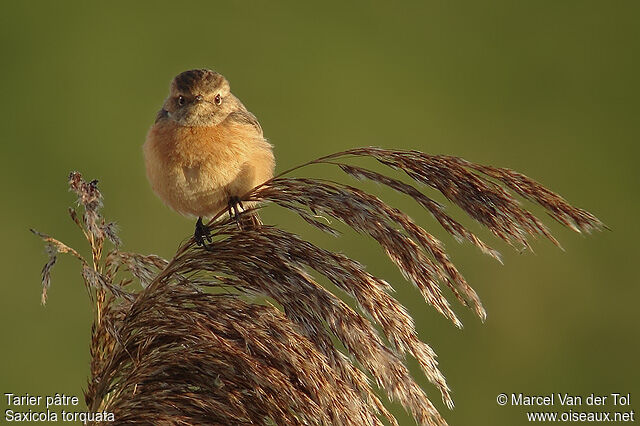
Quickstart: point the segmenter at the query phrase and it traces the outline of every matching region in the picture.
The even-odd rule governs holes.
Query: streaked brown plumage
[[[155,193],[170,207],[181,214],[200,218],[213,216],[255,187],[272,177],[275,164],[271,146],[264,137],[261,127],[257,120],[230,91],[229,84],[223,76],[211,70],[197,69],[183,72],[173,79],[169,94],[157,116],[155,123],[147,134],[144,150],[147,176]]]

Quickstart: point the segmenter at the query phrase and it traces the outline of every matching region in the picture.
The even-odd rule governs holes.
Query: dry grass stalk
[[[197,247],[192,239],[183,244],[171,260],[121,251],[115,225],[101,217],[102,198],[95,181],[86,183],[78,173],[71,173],[70,185],[83,209],[82,219],[73,208],[69,212],[90,243],[93,258],[88,262],[78,252],[55,239],[35,231],[46,242],[49,259],[42,272],[44,304],[50,284],[50,273],[59,253],[69,253],[80,260],[83,280],[97,307],[91,343],[91,377],[85,396],[88,409],[112,411],[119,423],[221,424],[284,424],[381,425],[383,416],[392,424],[398,424],[376,396],[367,375],[393,399],[399,401],[422,426],[447,424],[411,376],[403,361],[407,353],[418,361],[427,378],[438,388],[446,405],[453,408],[450,392],[432,349],[418,338],[412,318],[393,296],[391,284],[366,272],[363,266],[344,255],[327,251],[285,230],[266,225],[242,229],[221,213],[209,223],[213,239],[207,250]],[[333,181],[283,176],[309,164],[332,164],[354,177],[378,182],[415,199],[457,240],[467,240],[500,261],[500,254],[444,212],[444,207],[412,185],[348,162],[351,157],[369,157],[437,190],[497,236],[510,243],[528,247],[527,236],[542,235],[558,243],[541,221],[521,206],[508,189],[543,206],[557,221],[579,232],[603,228],[603,224],[590,213],[574,207],[533,180],[510,170],[473,164],[455,157],[427,155],[421,152],[360,148],[326,156],[282,173],[244,196],[242,200],[276,204],[299,214],[304,220],[328,233],[338,234],[332,226],[317,219],[318,215],[333,218],[376,240],[405,277],[419,289],[427,302],[458,326],[462,326],[442,290],[444,284],[482,319],[486,316],[479,298],[448,257],[440,242],[400,210],[359,189]],[[357,302],[358,311],[317,283],[314,274],[325,277]],[[249,302],[243,295],[263,295],[282,307]],[[351,357],[337,349],[332,339],[337,338]],[[107,239],[115,246],[104,256],[103,251]],[[130,285],[135,278],[142,284],[139,290]],[[373,325],[378,324],[388,345]]]

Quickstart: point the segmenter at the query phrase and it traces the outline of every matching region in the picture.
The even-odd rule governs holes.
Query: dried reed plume
[[[327,251],[287,231],[267,225],[242,229],[222,212],[209,223],[212,240],[205,251],[191,239],[182,245],[171,260],[121,251],[115,225],[101,216],[102,198],[95,181],[85,182],[79,173],[70,174],[70,187],[77,194],[82,216],[73,208],[69,212],[91,245],[92,257],[89,261],[64,243],[35,231],[46,242],[49,260],[42,271],[43,304],[49,290],[51,269],[60,253],[69,253],[80,260],[83,280],[96,307],[91,342],[91,375],[85,395],[88,410],[113,412],[117,423],[219,424],[223,425],[268,424],[381,425],[384,417],[392,424],[398,423],[377,397],[369,378],[392,399],[400,402],[422,426],[447,424],[411,376],[403,360],[408,353],[416,359],[449,408],[454,405],[432,348],[417,338],[414,322],[403,306],[392,296],[392,285],[366,272],[364,266],[342,254]],[[302,219],[324,231],[338,234],[326,219],[334,219],[375,240],[406,278],[418,288],[426,301],[458,327],[462,325],[443,292],[443,285],[483,320],[486,315],[479,298],[448,257],[440,241],[399,210],[357,188],[330,180],[284,177],[296,169],[313,164],[332,164],[355,178],[375,181],[409,196],[426,209],[455,239],[468,240],[483,252],[500,260],[500,254],[447,214],[443,206],[409,183],[348,163],[353,157],[370,157],[439,192],[498,237],[514,245],[528,247],[527,237],[541,235],[558,244],[543,223],[516,200],[509,190],[544,207],[554,219],[578,232],[603,228],[603,223],[586,211],[570,206],[564,199],[523,175],[507,169],[478,165],[455,157],[427,155],[421,152],[360,148],[326,156],[286,171],[243,196],[243,201],[275,204],[298,213]],[[357,311],[317,282],[316,277],[325,277],[357,302]],[[256,302],[255,295],[264,296],[278,306]],[[105,255],[106,239],[114,246]]]

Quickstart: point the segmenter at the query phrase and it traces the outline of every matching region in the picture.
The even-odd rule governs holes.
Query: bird
[[[154,192],[170,208],[185,216],[197,218],[194,235],[194,239],[198,245],[206,247],[205,239],[211,241],[208,230],[201,219],[215,216],[226,208],[231,216],[234,212],[238,225],[248,222],[239,220],[240,208],[244,210],[241,198],[254,188],[272,178],[275,166],[273,147],[264,137],[262,128],[257,119],[230,90],[229,81],[218,72],[205,68],[183,71],[172,79],[169,93],[147,134],[143,149],[147,177]],[[258,227],[260,222],[256,212],[251,212],[249,222]]]

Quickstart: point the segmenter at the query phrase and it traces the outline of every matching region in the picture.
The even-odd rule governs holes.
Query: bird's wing
[[[262,136],[263,132],[262,128],[257,119],[252,113],[246,110],[239,110],[233,112],[225,119],[236,123],[253,126],[254,130]]]
[[[168,111],[163,108],[157,113],[155,123],[157,123],[161,120],[168,117]]]

